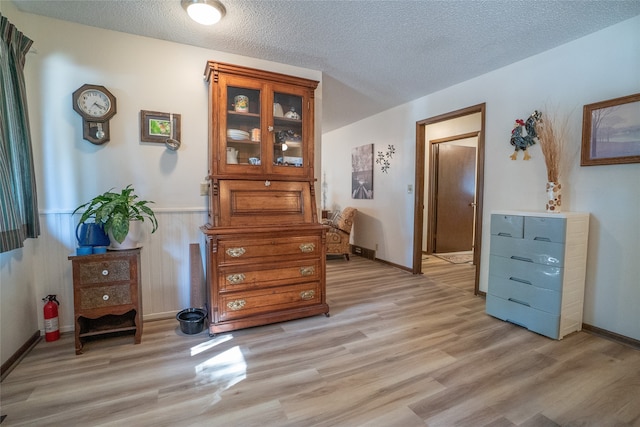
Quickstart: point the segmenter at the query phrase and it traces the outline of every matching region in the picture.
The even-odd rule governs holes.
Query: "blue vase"
[[[110,240],[104,231],[101,224],[91,223],[80,223],[76,229],[76,235],[79,246],[109,246]]]

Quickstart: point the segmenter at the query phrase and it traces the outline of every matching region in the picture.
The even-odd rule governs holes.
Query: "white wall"
[[[69,214],[79,205],[112,187],[118,189],[132,183],[142,198],[154,201],[160,225],[158,232],[144,237],[142,254],[143,311],[145,319],[170,315],[189,305],[188,243],[204,243],[198,226],[205,224],[207,199],[199,195],[200,183],[207,175],[208,113],[208,83],[202,79],[206,62],[211,59],[318,80],[322,78],[321,72],[205,49],[104,30],[19,12],[10,2],[2,2],[2,13],[33,41],[34,53],[28,53],[25,70],[42,229],[41,238],[28,241],[27,248],[0,255],[2,325],[0,329],[3,363],[38,329],[43,329],[41,298],[50,293],[59,294],[61,331],[73,331],[73,300],[70,263],[67,258],[74,250],[74,228],[76,220]],[[85,83],[103,85],[117,97],[117,113],[110,122],[111,141],[103,145],[94,145],[82,139],[82,119],[72,108],[72,93]],[[161,144],[140,143],[139,116],[140,110],[181,113],[181,148],[175,152],[169,151]],[[321,130],[316,130],[316,171],[319,176]],[[321,82],[316,94],[316,122],[321,122]]]
[[[489,226],[491,210],[500,209],[544,211],[546,171],[539,147],[531,148],[532,159],[512,161],[508,157],[513,151],[508,141],[515,118],[525,119],[535,109],[570,115],[570,171],[562,178],[564,211],[585,211],[591,213],[584,323],[640,340],[640,181],[640,164],[579,167],[583,105],[640,92],[640,16],[546,52],[454,86],[323,135],[323,172],[326,176],[329,206],[354,206],[361,212],[355,225],[354,243],[369,248],[378,245],[377,257],[402,266],[411,266],[412,256],[414,194],[407,194],[407,185],[414,183],[415,127],[417,121],[481,103],[486,102],[485,174],[481,272],[480,290],[487,290]],[[375,151],[383,151],[388,144],[395,144],[397,151],[388,174],[381,173],[377,167],[374,174],[375,200],[354,200],[350,198],[350,148],[366,143],[375,143]]]

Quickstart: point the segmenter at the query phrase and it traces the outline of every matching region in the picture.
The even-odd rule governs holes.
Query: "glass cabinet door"
[[[271,134],[273,139],[272,143],[273,149],[273,166],[276,171],[281,168],[301,168],[304,164],[305,142],[303,135],[303,97],[299,95],[283,93],[275,91],[273,95],[273,131]]]
[[[242,87],[228,85],[226,89],[226,134],[224,139],[226,143],[226,159],[221,159],[223,164],[232,165],[260,166],[263,160],[261,146],[262,133],[261,126],[261,89]]]

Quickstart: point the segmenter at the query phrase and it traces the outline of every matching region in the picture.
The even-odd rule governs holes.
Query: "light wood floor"
[[[381,263],[353,256],[349,262],[337,258],[328,261],[328,298],[332,317],[320,316],[220,335],[212,339],[206,334],[182,335],[175,319],[145,323],[142,344],[132,345],[133,337],[120,337],[87,343],[85,354],[76,357],[71,333],[52,343],[40,342],[1,384],[1,413],[5,415],[4,425],[57,426],[483,426],[640,426],[640,351],[584,332],[574,333],[557,342],[485,315],[483,297],[473,296],[473,265],[454,265],[434,257],[425,260],[425,275],[415,276]]]

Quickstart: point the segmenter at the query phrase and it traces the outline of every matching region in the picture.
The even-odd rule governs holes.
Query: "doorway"
[[[420,275],[422,267],[422,257],[425,240],[427,245],[435,243],[430,239],[430,233],[437,234],[434,225],[430,222],[425,227],[425,203],[431,211],[436,203],[430,201],[433,191],[425,192],[427,171],[431,175],[435,172],[431,161],[427,162],[427,156],[431,157],[430,145],[436,139],[427,137],[427,126],[442,124],[455,119],[463,119],[476,114],[479,118],[479,128],[471,132],[461,133],[456,136],[455,131],[447,137],[452,140],[461,136],[476,137],[477,141],[475,161],[475,201],[471,201],[467,198],[454,202],[463,204],[476,203],[471,207],[474,212],[472,223],[472,237],[473,263],[475,267],[475,273],[474,294],[479,295],[479,268],[481,256],[482,215],[484,164],[484,143],[485,103],[473,106],[416,122],[416,164],[414,218],[414,236],[412,273]],[[448,169],[452,167],[440,165],[440,168]],[[446,143],[446,138],[440,141]],[[430,250],[434,250],[433,245]]]
[[[477,138],[478,132],[441,139],[429,141],[431,149],[430,162],[429,187],[428,192],[429,196],[427,226],[427,238],[426,253],[440,253],[473,252],[473,242],[475,213]]]

